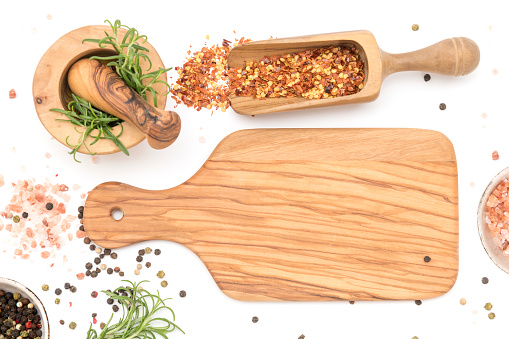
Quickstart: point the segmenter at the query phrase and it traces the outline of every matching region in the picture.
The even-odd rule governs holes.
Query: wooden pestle
[[[155,149],[162,149],[167,147],[175,141],[180,133],[181,123],[179,115],[175,112],[162,110],[152,106],[122,80],[117,75],[112,69],[97,60],[81,59],[70,68],[68,75],[69,87],[73,93],[90,102],[97,108],[131,123],[144,133],[150,146]]]

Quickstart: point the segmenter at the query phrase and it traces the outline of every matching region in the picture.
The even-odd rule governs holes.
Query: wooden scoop
[[[252,115],[342,104],[368,102],[373,101],[378,97],[383,80],[390,74],[403,71],[418,71],[457,76],[469,74],[476,69],[480,59],[480,52],[478,47],[472,40],[463,37],[444,40],[426,48],[413,52],[401,54],[393,54],[387,53],[380,49],[372,33],[365,31],[354,31],[350,32],[335,33],[251,42],[240,45],[232,49],[228,58],[228,66],[236,68],[245,66],[246,62],[261,60],[264,56],[280,55],[333,46],[344,45],[355,46],[365,64],[365,77],[364,88],[356,94],[333,98],[323,99],[288,98],[275,98],[259,99],[251,97],[231,96],[231,107],[239,114]]]
[[[438,132],[412,129],[261,129],[235,132],[221,142],[198,172],[183,184],[169,189],[149,191],[117,182],[103,183],[89,193],[85,205],[83,222],[87,236],[102,248],[115,248],[153,239],[165,239],[184,245],[199,256],[222,291],[233,298],[241,300],[322,300],[423,299],[438,296],[448,291],[455,283],[458,266],[458,198],[456,161],[453,147],[449,140]],[[113,219],[114,210],[121,210],[124,216],[119,220]]]
[[[97,60],[82,59],[75,63],[69,70],[68,79],[69,86],[72,92],[90,102],[99,109],[132,123],[145,135],[150,146],[156,149],[162,149],[172,144],[178,137],[181,127],[180,117],[177,113],[170,111],[164,111],[154,107],[148,103],[122,80],[117,75],[114,71]]]

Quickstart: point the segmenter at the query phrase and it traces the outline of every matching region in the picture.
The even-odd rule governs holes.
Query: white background
[[[501,8],[502,1],[307,1],[242,1],[168,1],[164,2],[104,1],[71,2],[67,1],[11,1],[3,4],[0,13],[0,30],[2,34],[0,97],[0,174],[4,175],[7,184],[0,189],[0,211],[8,203],[12,194],[10,182],[30,178],[42,183],[48,177],[53,183],[78,184],[83,188],[75,192],[68,209],[73,213],[82,202],[78,195],[105,181],[114,180],[149,189],[161,189],[176,186],[194,174],[219,142],[228,134],[236,130],[265,127],[387,127],[427,128],[443,132],[453,142],[458,160],[460,205],[460,268],[457,283],[449,293],[418,306],[412,301],[384,302],[337,302],[236,302],[222,294],[197,256],[178,244],[156,241],[119,250],[117,264],[124,269],[128,279],[150,279],[153,290],[158,286],[157,270],[165,269],[169,286],[161,291],[177,314],[177,322],[187,333],[173,335],[182,338],[298,338],[302,333],[308,338],[376,338],[407,339],[417,336],[421,339],[500,337],[507,335],[509,277],[493,265],[483,249],[477,233],[476,218],[477,204],[485,187],[493,176],[509,164],[507,99],[509,32],[506,11]],[[385,79],[379,99],[372,103],[252,117],[237,115],[231,109],[226,112],[197,111],[180,106],[176,110],[182,118],[182,132],[174,145],[163,151],[151,150],[145,141],[132,149],[130,158],[121,154],[101,156],[94,165],[89,156],[79,155],[83,163],[76,163],[61,144],[51,138],[37,118],[32,99],[32,79],[37,65],[44,52],[60,37],[73,29],[117,19],[147,35],[168,68],[182,65],[189,49],[194,51],[202,47],[208,34],[210,44],[245,36],[254,40],[363,29],[371,30],[383,50],[394,53],[416,50],[449,37],[464,36],[473,39],[481,49],[481,62],[474,74],[457,78],[434,75],[425,83],[421,72],[400,73]],[[75,274],[84,271],[84,264],[95,257],[78,239],[64,246],[54,259],[42,260],[35,254],[31,260],[13,259],[15,242],[5,230],[0,232],[0,276],[13,278],[32,288],[47,305],[53,338],[84,338],[93,311],[99,313],[99,321],[107,320],[110,310],[102,298],[90,299],[90,291],[117,287],[120,282],[117,275],[77,281]],[[144,245],[162,249],[163,254],[157,258],[151,255],[152,269],[143,268],[141,276],[134,276],[136,251]],[[54,305],[54,288],[63,287],[64,282],[75,284],[79,291],[72,295],[65,290],[60,306]],[[492,302],[496,318],[490,321],[483,307],[486,302]],[[500,160],[493,161],[490,156],[495,149],[500,153]],[[8,90],[16,89],[17,99],[8,99]],[[66,326],[72,321],[79,323],[74,333]],[[41,292],[42,283],[50,284],[50,292]],[[179,290],[187,290],[187,298],[178,297]],[[483,276],[490,277],[489,285],[480,283]],[[448,104],[445,112],[438,109],[441,102]],[[458,304],[461,297],[468,299],[465,307]],[[412,32],[411,24],[419,24],[420,30]],[[259,316],[259,323],[251,323],[252,316]],[[69,256],[69,262],[63,263],[62,254]],[[173,100],[169,99],[167,109],[173,107]],[[67,322],[65,326],[58,325],[61,318]],[[45,159],[46,151],[53,156]]]

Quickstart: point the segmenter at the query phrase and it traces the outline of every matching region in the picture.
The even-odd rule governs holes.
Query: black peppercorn
[[[71,286],[70,289],[71,292],[74,293],[78,290],[77,289],[75,286]]]
[[[259,318],[255,316],[252,318],[252,322],[255,323],[257,323],[259,320]]]
[[[117,259],[117,253],[113,252],[114,253],[111,253],[110,257],[113,259]]]
[[[92,313],[92,317],[94,318],[97,317],[97,313]]]
[[[91,251],[95,251],[96,247],[94,244],[91,244],[89,247],[89,248]]]
[[[79,230],[81,231],[85,231],[84,226],[82,225],[80,225]]]
[[[102,252],[99,256],[100,259],[103,259],[105,256],[104,252],[103,254]]]
[[[119,276],[123,277],[124,276],[124,272],[122,271],[120,271],[119,274]]]
[[[63,291],[59,288],[58,287],[55,291],[56,296],[57,295],[60,295],[62,292]]]
[[[85,273],[86,276],[90,276],[91,274],[91,270],[87,270]]]
[[[490,280],[486,277],[484,277],[483,276],[482,281],[483,284],[487,284],[489,281]]]
[[[143,257],[139,255],[139,256],[136,257],[136,261],[138,262],[142,262],[143,261]]]
[[[46,205],[46,209],[48,210],[52,210],[54,206],[53,205],[51,202],[48,202]]]
[[[182,290],[179,292],[179,296],[183,298],[186,297],[187,294],[186,291]]]
[[[89,270],[92,269],[93,265],[91,262],[88,262],[85,266],[85,268]]]
[[[424,81],[427,82],[431,79],[431,78],[430,74],[425,74],[424,77]]]
[[[415,300],[415,304],[419,306],[422,305],[422,301],[420,300]]]
[[[66,282],[64,285],[65,290],[66,289],[70,289],[71,286],[70,283]]]
[[[142,256],[145,254],[145,250],[144,249],[140,249],[138,252],[139,255]]]
[[[86,244],[90,244],[91,242],[90,238],[86,237],[84,239],[84,243]]]
[[[160,249],[156,249],[154,252],[155,255],[160,255],[161,254],[161,250]]]
[[[78,214],[78,219],[83,219],[83,214],[79,213],[81,214]]]
[[[110,255],[112,251],[110,250],[112,249],[104,249],[104,254],[106,255]]]
[[[27,212],[23,212],[22,215],[22,217],[26,219],[27,217],[28,219],[28,213]]]
[[[424,259],[425,262],[430,262],[431,260],[432,259],[428,256],[425,256]]]
[[[114,312],[118,312],[119,308],[117,305],[113,305],[112,308],[112,309]]]
[[[440,110],[445,110],[446,108],[446,104],[445,103],[441,103],[439,106]]]
[[[78,209],[78,213],[83,213],[84,211],[84,206],[79,206]]]
[[[107,302],[109,305],[113,304],[114,300],[110,298],[109,299],[108,297]]]
[[[108,268],[107,271],[108,274],[112,274],[113,273],[113,269],[112,268]]]
[[[98,257],[97,256],[94,260],[95,265],[96,264],[100,264],[101,263],[101,259]]]
[[[64,320],[60,320],[60,324],[63,325],[65,324],[65,321]],[[34,334],[35,334],[35,333],[34,332]]]
[[[95,272],[100,273],[101,271],[102,270],[98,267],[97,266]]]

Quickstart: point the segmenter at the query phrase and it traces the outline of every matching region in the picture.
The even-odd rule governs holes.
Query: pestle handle
[[[425,48],[412,52],[400,54],[392,54],[381,51],[382,56],[383,78],[393,73],[405,71],[420,71],[440,74],[445,75],[461,76],[469,74],[478,66],[480,59],[480,53],[479,48],[475,42],[465,37],[458,37],[444,40]]]
[[[133,124],[144,133],[150,146],[156,149],[162,149],[172,144],[178,137],[181,127],[180,117],[177,113],[158,109],[148,103],[136,92],[120,79],[114,71],[97,60],[81,59],[70,68],[68,75],[68,83],[72,92],[82,98],[92,103],[92,105],[103,111],[107,112]]]

